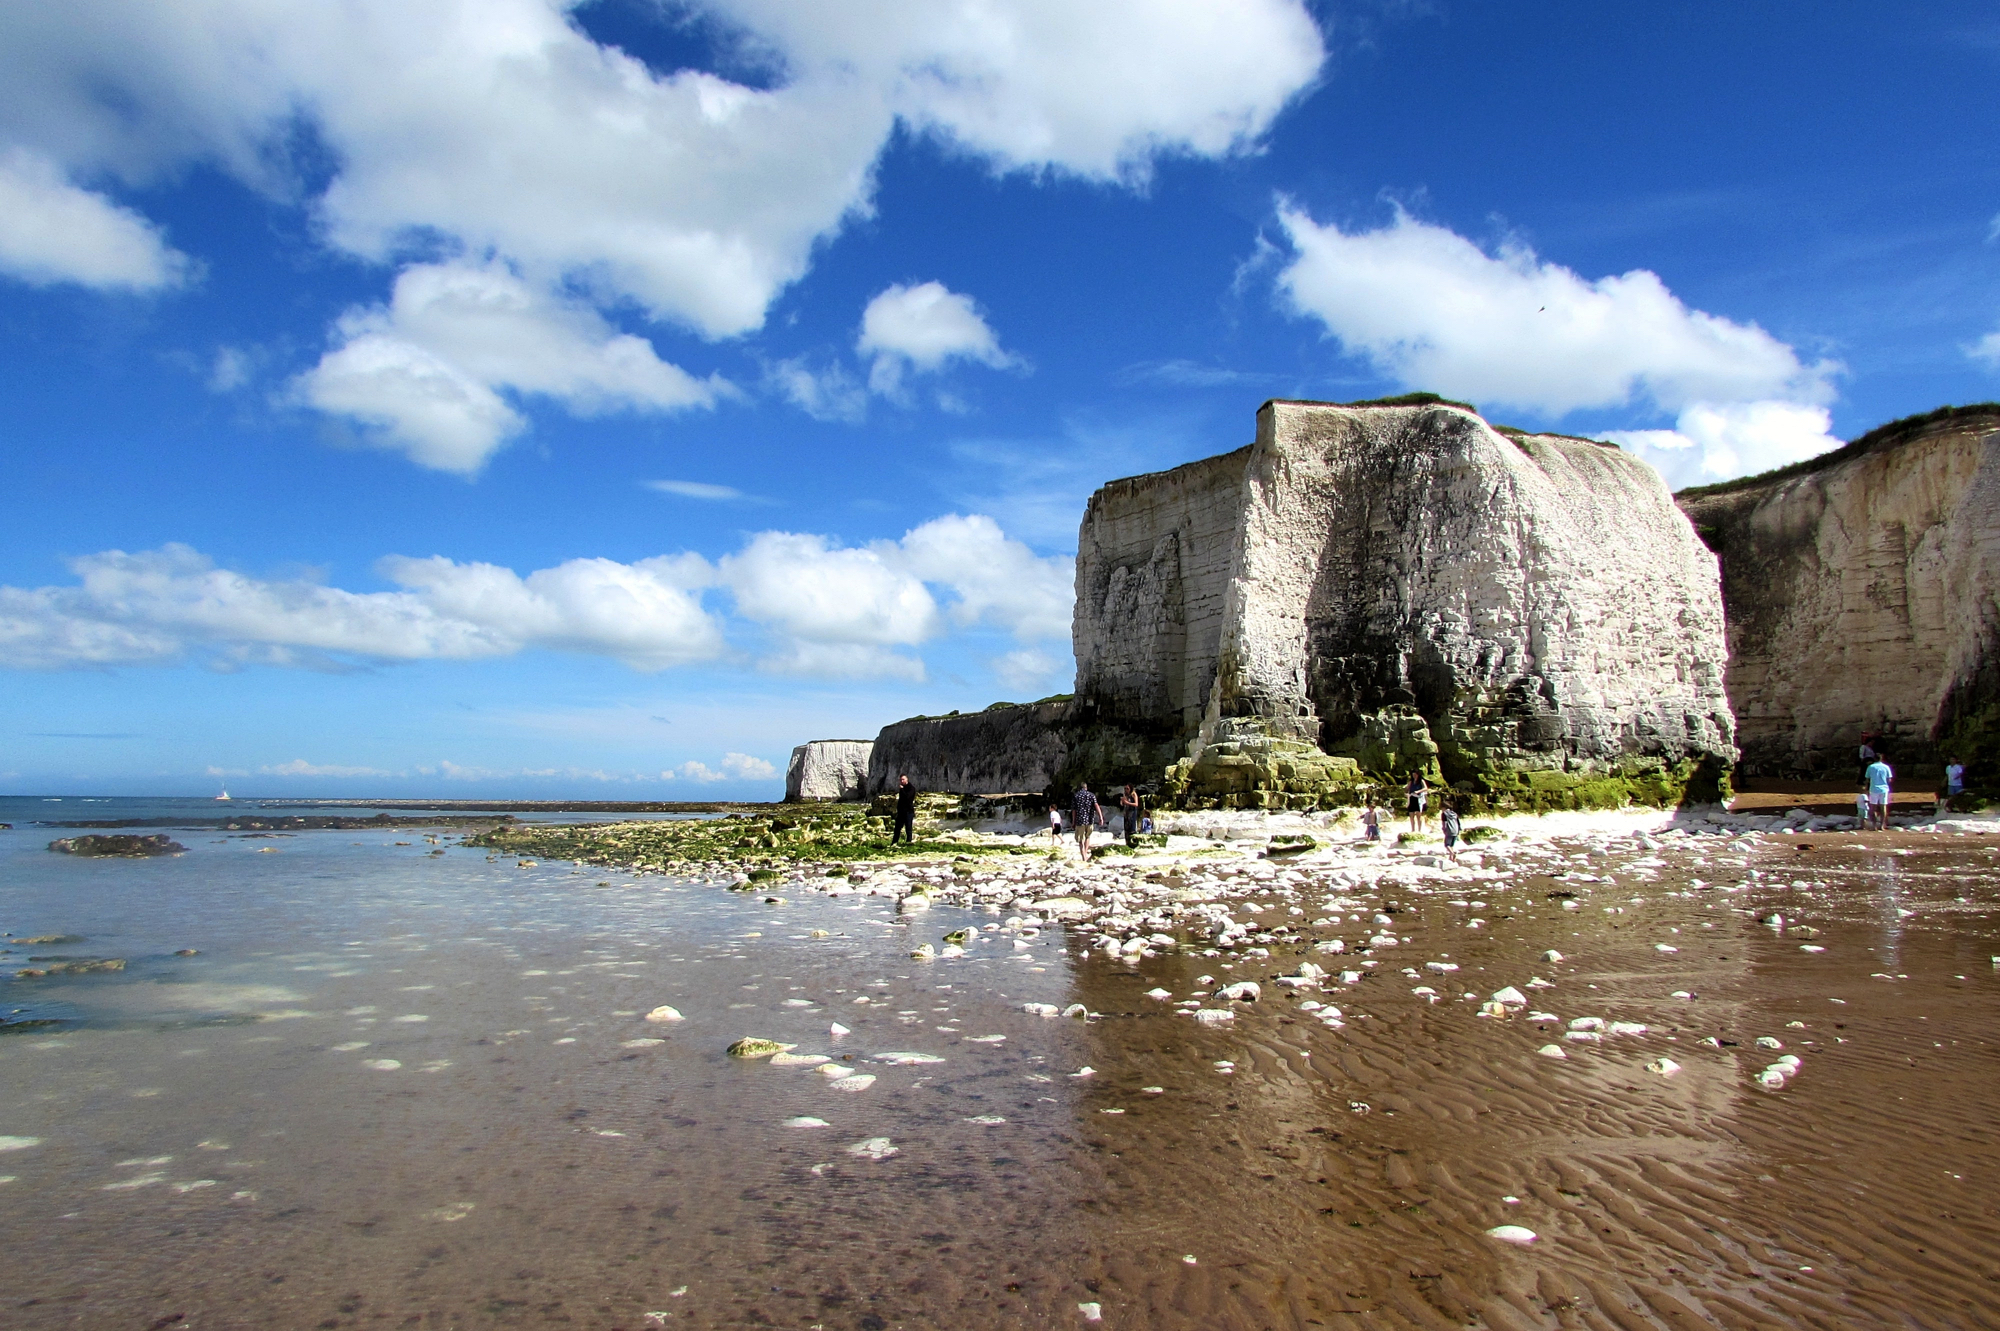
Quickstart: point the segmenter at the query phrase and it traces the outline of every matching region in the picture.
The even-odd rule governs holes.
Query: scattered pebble
[[[1490,1228],[1486,1232],[1488,1236],[1505,1243],[1523,1245],[1537,1241],[1538,1235],[1533,1231],[1521,1226],[1509,1224],[1504,1224]]]

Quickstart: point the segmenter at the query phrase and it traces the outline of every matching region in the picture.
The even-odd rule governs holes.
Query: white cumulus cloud
[[[866,416],[867,392],[844,367],[833,363],[816,369],[805,357],[780,360],[767,367],[765,380],[772,389],[816,420],[858,423]]]
[[[809,269],[814,246],[872,207],[875,163],[900,122],[1008,170],[1053,171],[1140,183],[1158,155],[1249,152],[1282,109],[1319,76],[1325,46],[1303,0],[1098,0],[960,0],[920,6],[881,0],[807,6],[784,0],[692,0],[685,8],[719,20],[784,72],[775,87],[753,87],[696,69],[660,74],[618,48],[594,42],[574,16],[579,0],[369,0],[301,5],[272,0],[75,0],[7,7],[0,49],[0,141],[54,165],[40,189],[118,243],[100,244],[92,279],[156,285],[169,278],[173,257],[143,221],[96,196],[61,193],[72,175],[148,185],[196,163],[214,167],[277,199],[304,198],[329,245],[374,262],[393,263],[410,251],[494,257],[549,303],[571,290],[600,308],[633,303],[653,319],[719,339],[757,330],[775,296]],[[326,410],[359,418],[424,464],[465,472],[522,425],[505,392],[542,393],[578,411],[603,403],[661,410],[705,400],[705,392],[650,355],[562,313],[561,351],[544,377],[527,360],[469,347],[493,318],[463,312],[448,337],[405,336],[398,302],[382,327],[343,324],[307,395]],[[836,394],[820,410],[850,411]]]
[[[0,667],[47,669],[165,663],[203,652],[218,663],[330,666],[340,662],[494,658],[537,647],[609,656],[646,671],[712,658],[724,650],[720,625],[701,606],[698,589],[709,576],[699,557],[668,557],[629,565],[584,558],[522,576],[489,564],[392,557],[382,562],[383,572],[403,590],[359,593],[294,579],[261,579],[222,568],[187,546],[170,544],[152,552],[108,551],[70,561],[77,585],[26,589],[0,586]]]
[[[1674,429],[1607,432],[1600,436],[1630,450],[1659,470],[1673,490],[1769,471],[1842,446],[1830,432],[1830,415],[1826,408],[1774,400],[1726,404],[1696,403],[1680,412]]]
[[[396,590],[357,592],[298,578],[262,578],[223,568],[184,544],[137,552],[107,551],[71,560],[74,585],[0,589],[0,668],[65,669],[172,663],[193,657],[226,668],[255,664],[337,669],[360,663],[504,657],[535,648],[607,657],[646,672],[718,660],[734,654],[726,630],[760,640],[758,665],[768,671],[832,678],[924,679],[925,665],[911,650],[954,629],[999,629],[1026,643],[1067,636],[1074,561],[1035,554],[986,517],[952,515],[921,525],[898,539],[848,547],[820,534],[760,532],[714,563],[688,552],[632,561],[582,557],[523,574],[499,565],[441,557],[384,556],[375,568]],[[728,610],[706,604],[708,594],[727,598]]]
[[[994,675],[1003,687],[1011,692],[1028,695],[1040,694],[1049,686],[1067,681],[1074,673],[1073,657],[1035,648],[1022,648],[1005,653],[993,660],[991,664]]]
[[[739,779],[769,779],[778,776],[778,770],[771,762],[753,756],[730,751],[723,757],[722,766],[725,772]]]
[[[779,769],[766,760],[738,752],[728,752],[721,760],[717,768],[697,760],[689,760],[676,767],[663,770],[659,775],[662,780],[687,780],[705,784],[730,780],[768,780],[780,776]]]
[[[1826,363],[1804,365],[1791,347],[1760,328],[1688,308],[1651,271],[1639,270],[1590,280],[1511,242],[1491,254],[1463,236],[1400,212],[1385,228],[1348,232],[1282,202],[1278,214],[1293,251],[1277,282],[1293,311],[1319,321],[1343,346],[1408,385],[1475,401],[1561,413],[1644,402],[1673,412],[1697,403],[1778,400],[1816,404],[1832,396],[1828,379],[1839,367]]]
[[[1013,362],[968,296],[953,292],[937,281],[910,286],[892,285],[873,298],[865,310],[856,349],[871,360],[870,389],[889,396],[899,394],[906,371],[934,372],[954,360],[972,360],[998,368]]]
[[[101,289],[153,290],[177,285],[186,279],[190,266],[186,256],[168,246],[157,227],[135,212],[69,182],[60,167],[40,154],[16,148],[0,153],[0,272],[35,286],[70,283]]]
[[[1323,40],[1305,6],[1293,0],[1101,0],[1087,5],[1054,0],[959,0],[917,6],[889,0],[855,0],[837,5],[801,5],[784,0],[724,0],[720,6],[803,66],[854,69],[878,88],[903,119],[1007,168],[1058,169],[1097,179],[1143,178],[1153,157],[1167,151],[1217,156],[1249,148],[1290,100],[1315,81],[1325,56]]]
[[[262,766],[259,770],[263,774],[285,776],[351,778],[360,777],[385,777],[393,774],[388,771],[374,767],[332,764],[315,764],[301,758],[280,764]]]
[[[618,410],[662,412],[709,406],[730,388],[719,379],[699,380],[661,359],[643,338],[616,332],[589,306],[555,298],[531,286],[498,262],[413,265],[399,274],[388,306],[351,310],[337,324],[338,345],[298,382],[303,398],[323,411],[346,415],[370,427],[382,444],[399,449],[424,466],[464,473],[473,472],[526,424],[501,391],[558,399],[575,414],[587,416]]]

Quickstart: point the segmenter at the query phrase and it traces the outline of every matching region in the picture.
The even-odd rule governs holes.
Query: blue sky
[[[1299,4],[1296,0],[790,4],[411,0],[310,8],[256,0],[175,6],[83,2],[0,13],[0,339],[9,506],[0,555],[0,787],[20,792],[290,793],[639,798],[774,797],[792,743],[872,733],[888,720],[1067,690],[1070,559],[1083,502],[1099,483],[1241,446],[1265,397],[1352,399],[1422,387],[1478,402],[1494,420],[1618,439],[1681,485],[1769,468],[1914,411],[2000,396],[2000,22],[1981,6]]]

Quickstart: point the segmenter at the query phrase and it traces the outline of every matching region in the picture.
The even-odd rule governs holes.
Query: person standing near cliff
[[[1122,818],[1125,844],[1129,847],[1133,845],[1142,808],[1141,802],[1133,785],[1125,784],[1118,803]]]
[[[1878,759],[1878,754],[1872,743],[1873,735],[1864,735],[1858,749],[1860,784],[1865,787],[1868,783],[1868,769]]]
[[[1081,858],[1088,862],[1091,854],[1090,846],[1093,827],[1105,825],[1105,818],[1102,808],[1086,783],[1079,786],[1073,798],[1072,814]]]
[[[1873,761],[1864,771],[1871,823],[1884,831],[1888,830],[1893,772],[1884,754],[1878,753]]]
[[[901,838],[912,845],[914,841],[914,822],[917,791],[906,774],[899,778],[896,799],[896,809],[891,841],[892,847]]]
[[[1412,834],[1421,833],[1425,826],[1428,795],[1428,784],[1421,769],[1412,772],[1406,787],[1409,829]]]

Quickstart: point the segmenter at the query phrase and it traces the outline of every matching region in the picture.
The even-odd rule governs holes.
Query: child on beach
[[[1062,829],[1062,818],[1059,808],[1052,803],[1048,809],[1052,844],[1061,845]]]
[[[1447,855],[1455,855],[1455,846],[1460,837],[1461,827],[1460,815],[1449,801],[1444,801],[1442,808],[1440,824]]]
[[[1361,819],[1365,835],[1365,839],[1371,842],[1379,842],[1381,838],[1380,819],[1379,812],[1371,801],[1364,811]]]

